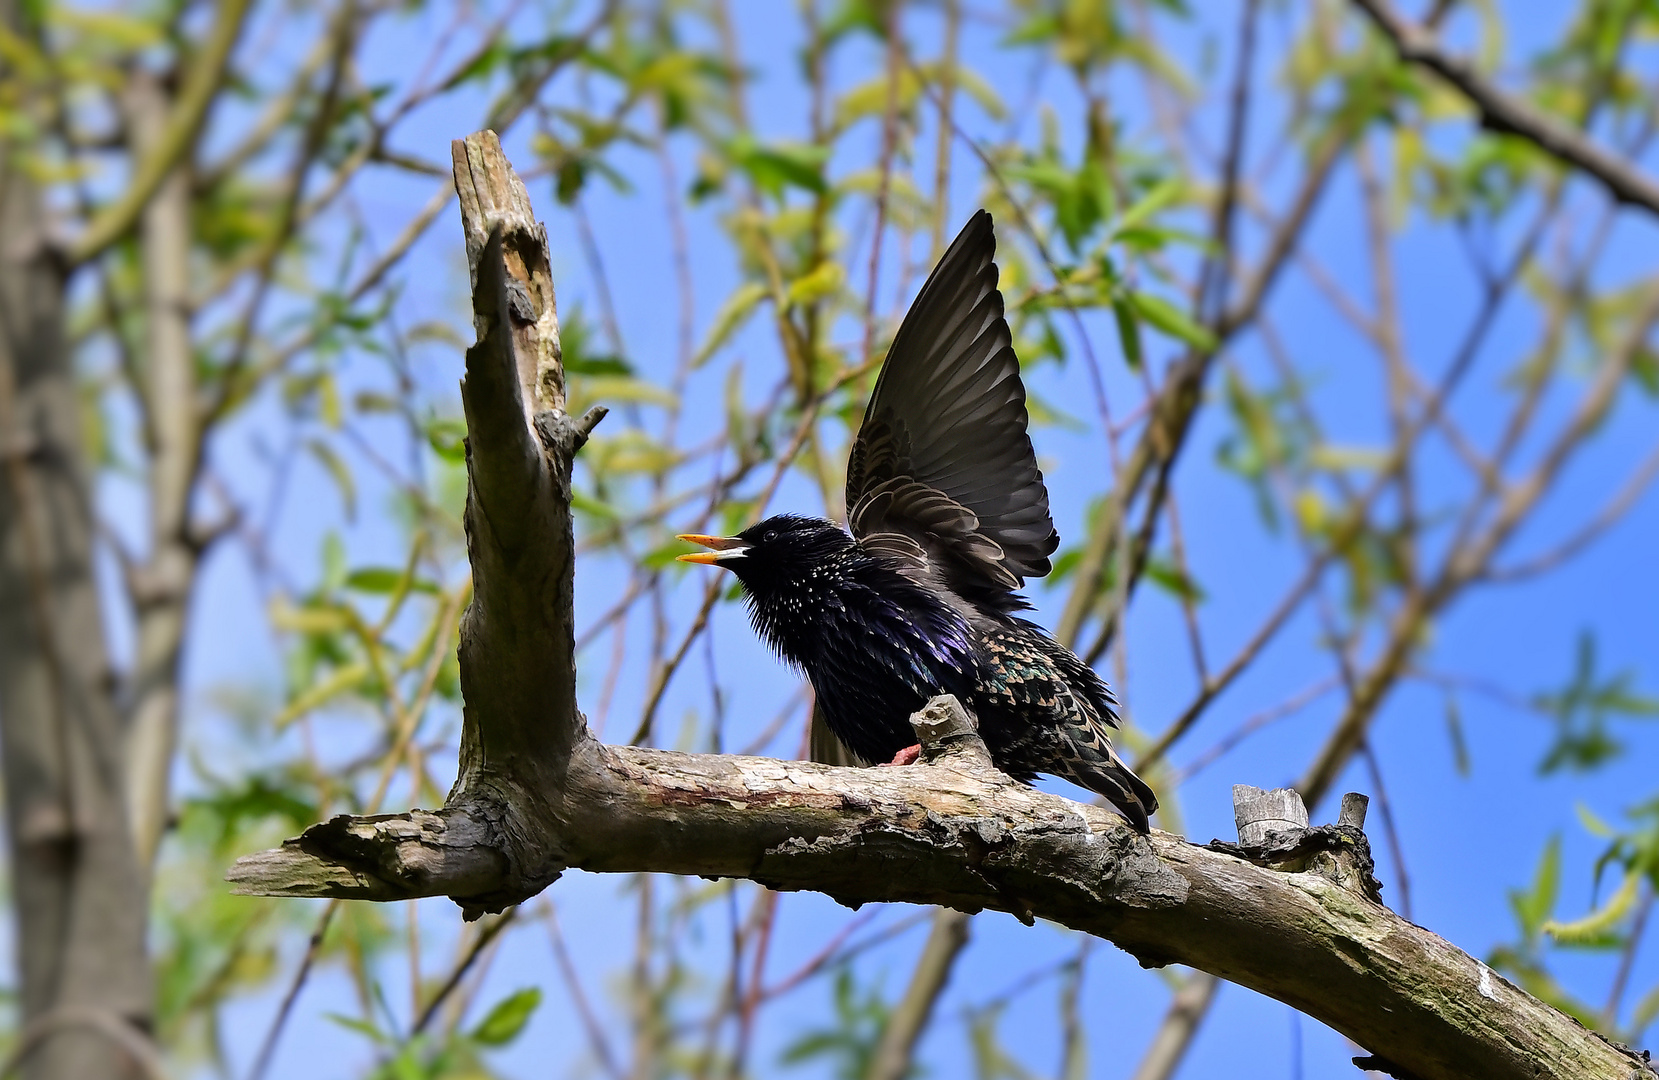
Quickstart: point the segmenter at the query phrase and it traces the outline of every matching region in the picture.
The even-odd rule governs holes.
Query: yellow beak
[[[676,539],[701,545],[713,549],[707,552],[688,553],[677,557],[677,561],[713,565],[743,557],[750,545],[745,541],[735,537],[724,537],[695,534],[679,534]]]

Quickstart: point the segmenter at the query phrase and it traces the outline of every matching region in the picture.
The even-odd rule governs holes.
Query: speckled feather
[[[908,717],[938,693],[954,693],[977,715],[983,739],[1000,769],[1027,783],[1039,773],[1055,774],[1104,795],[1143,831],[1156,797],[1114,754],[1108,735],[1116,720],[1113,698],[1102,679],[1032,622],[1004,614],[974,611],[943,590],[918,585],[884,552],[871,550],[830,521],[780,514],[738,534],[748,546],[744,558],[726,563],[743,581],[751,619],[764,641],[809,677],[830,730],[860,759],[879,763],[915,743]]]
[[[753,623],[765,640],[812,681],[823,717],[838,741],[864,762],[883,762],[915,742],[908,717],[936,693],[954,693],[977,715],[982,736],[998,768],[1027,783],[1041,772],[1062,777],[1105,796],[1143,833],[1157,804],[1153,792],[1116,757],[1108,734],[1118,721],[1111,693],[1096,673],[1039,627],[1013,614],[1030,606],[1016,591],[1026,578],[1046,575],[1058,541],[1028,430],[1025,394],[997,286],[991,216],[980,210],[957,237],[923,287],[894,340],[851,453],[847,487],[850,532],[826,520],[783,514],[758,523],[722,545],[720,562],[742,580]]]

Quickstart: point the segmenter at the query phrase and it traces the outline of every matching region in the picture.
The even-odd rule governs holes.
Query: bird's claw
[[[917,744],[905,748],[896,753],[890,762],[883,763],[883,767],[901,766],[914,764],[920,757],[921,747]]]

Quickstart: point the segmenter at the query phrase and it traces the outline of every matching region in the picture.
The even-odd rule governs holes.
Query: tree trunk
[[[120,732],[93,573],[94,516],[82,455],[79,395],[62,329],[65,279],[46,241],[41,194],[22,170],[7,167],[18,147],[0,147],[0,453],[5,472],[0,484],[0,733],[20,968],[24,1074],[34,1080],[73,1080],[140,1075],[150,1013],[151,984],[145,951],[146,906],[122,798]],[[3,3],[0,16],[10,29],[19,25],[15,4]]]

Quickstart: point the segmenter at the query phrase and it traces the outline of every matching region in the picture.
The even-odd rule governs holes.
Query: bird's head
[[[835,555],[852,546],[854,540],[841,528],[828,520],[783,514],[764,520],[731,537],[684,534],[679,539],[702,545],[711,550],[678,556],[681,561],[719,566],[732,571],[752,593],[770,593],[790,583],[802,582]]]

